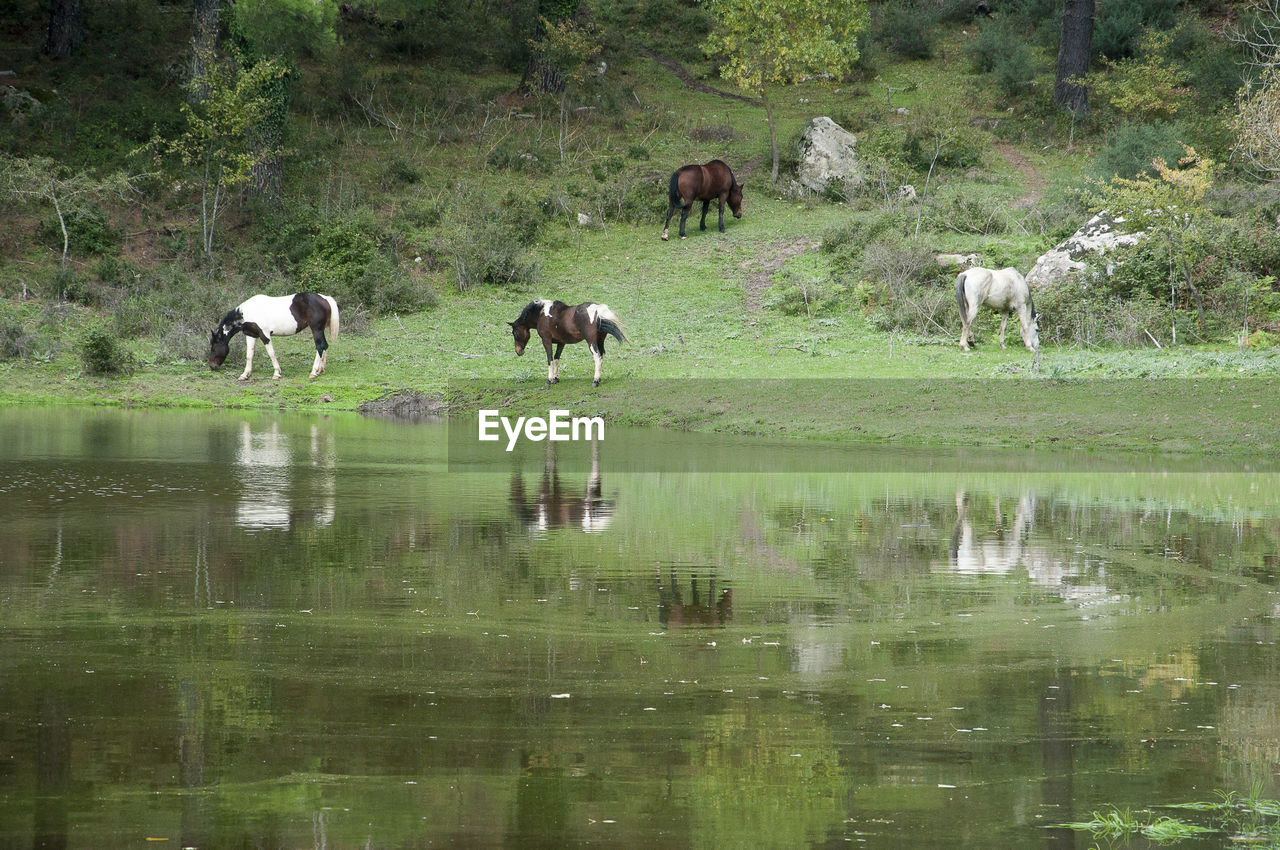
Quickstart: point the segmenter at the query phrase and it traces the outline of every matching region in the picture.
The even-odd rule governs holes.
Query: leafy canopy
[[[790,84],[810,75],[827,74],[838,77],[849,72],[859,57],[856,38],[869,24],[865,0],[832,3],[828,0],[708,0],[706,5],[717,26],[704,44],[704,50],[713,55],[723,55],[722,76],[744,88],[759,91],[768,86]]]

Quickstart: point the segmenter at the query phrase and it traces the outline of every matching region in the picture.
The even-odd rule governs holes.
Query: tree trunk
[[[1060,46],[1058,54],[1054,90],[1054,102],[1060,107],[1080,117],[1088,114],[1087,91],[1083,81],[1089,67],[1095,10],[1095,0],[1064,0],[1064,6]]]
[[[65,59],[71,56],[75,48],[83,42],[85,37],[85,27],[82,0],[50,0],[49,9],[49,25],[45,52],[55,59]]]
[[[219,29],[220,0],[195,0],[194,9],[191,80],[200,80],[206,72],[205,64],[215,58]],[[203,100],[208,95],[207,86],[190,90],[188,97],[190,102],[194,104]]]

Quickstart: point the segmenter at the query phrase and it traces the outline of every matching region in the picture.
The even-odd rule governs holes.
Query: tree
[[[1232,126],[1237,137],[1233,154],[1248,167],[1269,180],[1280,174],[1280,69],[1272,68],[1265,71],[1257,82],[1248,86],[1241,92]]]
[[[255,167],[282,154],[279,146],[259,146],[253,130],[271,116],[277,105],[271,93],[274,89],[271,83],[287,74],[285,68],[273,60],[260,60],[247,67],[236,57],[218,57],[210,53],[202,57],[196,67],[202,68],[202,75],[187,82],[188,90],[203,91],[205,95],[197,101],[184,103],[181,108],[188,129],[176,139],[155,138],[144,148],[160,156],[170,154],[178,156],[183,163],[201,169],[201,206],[202,246],[205,253],[212,253],[217,218],[225,209],[223,195],[251,180]]]
[[[1055,104],[1079,118],[1088,114],[1088,99],[1084,78],[1089,68],[1095,11],[1095,0],[1064,0],[1064,9],[1053,96]]]
[[[1192,147],[1183,145],[1184,155],[1174,168],[1158,157],[1152,161],[1157,176],[1143,174],[1131,179],[1115,177],[1107,183],[1096,185],[1091,207],[1096,212],[1105,211],[1123,218],[1129,228],[1146,232],[1150,241],[1164,252],[1169,271],[1170,315],[1172,338],[1176,345],[1176,303],[1179,283],[1185,284],[1203,317],[1202,295],[1195,284],[1194,267],[1196,259],[1189,248],[1191,238],[1211,214],[1204,202],[1205,195],[1212,185],[1217,167],[1213,161],[1200,156]]]
[[[49,0],[49,24],[45,48],[45,52],[55,59],[68,59],[85,38],[85,26],[82,0]]]
[[[1164,56],[1172,41],[1172,36],[1166,32],[1150,31],[1138,41],[1138,56],[1109,64],[1111,74],[1095,84],[1096,92],[1120,113],[1127,117],[1144,121],[1173,118],[1190,93],[1187,73],[1178,66],[1167,61]]]
[[[562,161],[565,155],[565,149],[569,136],[567,98],[570,87],[582,84],[586,77],[587,65],[591,59],[599,54],[602,47],[591,28],[577,24],[570,18],[557,23],[542,18],[542,38],[533,44],[535,54],[540,57],[540,63],[544,74],[551,73],[558,82],[560,119],[559,130],[559,146]]]
[[[125,197],[131,185],[131,179],[120,171],[104,177],[96,177],[85,172],[77,172],[47,157],[18,158],[0,154],[0,175],[5,175],[6,183],[0,189],[19,201],[42,201],[53,205],[63,237],[61,264],[65,267],[69,258],[70,235],[67,225],[67,217],[76,204],[87,204],[110,196]]]
[[[769,127],[772,153],[771,180],[777,182],[779,157],[773,107],[769,94],[770,87],[792,84],[808,76],[825,75],[839,77],[849,72],[859,57],[856,38],[868,25],[866,0],[833,3],[822,0],[708,0],[706,5],[717,25],[702,47],[709,55],[723,55],[722,76],[743,88],[757,92],[765,109]]]

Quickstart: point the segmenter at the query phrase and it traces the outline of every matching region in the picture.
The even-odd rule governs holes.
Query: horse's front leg
[[[999,336],[999,342],[1001,349],[1006,349],[1005,340],[1005,335],[1008,316],[1010,314],[1005,313],[1001,313],[1001,322]]]
[[[718,216],[719,232],[723,233],[725,232],[724,213],[724,207],[725,199],[723,196],[718,199]]]
[[[273,379],[277,380],[281,378],[281,372],[279,363],[275,353],[271,338],[267,337],[264,341],[264,345],[273,365]]]
[[[705,232],[706,228],[705,220],[709,210],[709,199],[702,202],[702,210],[700,224],[700,230]]]
[[[547,386],[558,382],[558,352],[554,357],[552,351],[552,343],[548,340],[544,340],[543,344],[546,352],[548,368]]]
[[[256,341],[254,337],[246,336],[246,353],[245,368],[237,380],[244,381],[248,380],[251,373],[253,360],[254,350]]]
[[[324,372],[327,366],[327,352],[328,344],[322,329],[317,329],[313,331],[316,350],[316,355],[310,377],[314,379],[319,375]]]

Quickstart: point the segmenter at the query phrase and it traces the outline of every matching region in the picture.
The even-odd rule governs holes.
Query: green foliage
[[[837,286],[829,279],[825,279],[806,270],[784,268],[775,277],[763,300],[764,306],[787,315],[803,315],[810,318],[835,314],[846,309],[842,295]]]
[[[1167,60],[1164,55],[1173,39],[1169,33],[1151,31],[1144,35],[1137,43],[1137,56],[1112,63],[1108,73],[1093,80],[1093,85],[1099,96],[1126,118],[1138,120],[1171,119],[1188,99],[1187,74],[1181,67]]]
[[[824,73],[839,77],[846,74],[858,57],[857,35],[867,26],[867,10],[864,2],[832,4],[814,0],[709,0],[707,7],[717,27],[703,45],[708,54],[724,56],[721,74],[744,88],[759,91],[770,86],[789,84],[805,76]]]
[[[336,43],[336,25],[339,5],[333,0],[238,0],[231,8],[232,16],[230,27],[232,34],[251,47],[253,54],[263,57],[278,57],[292,63],[304,58],[314,57]]]
[[[106,250],[117,241],[100,209],[94,210],[93,202],[111,197],[124,198],[129,191],[131,180],[122,171],[101,177],[72,169],[47,157],[18,158],[0,154],[0,193],[21,204],[44,203],[52,206],[56,219],[55,225],[61,238],[62,262],[65,267],[70,250],[72,234],[77,226],[96,248]]]
[[[281,157],[283,150],[257,131],[262,126],[272,126],[280,107],[279,84],[287,72],[284,66],[271,59],[260,60],[247,67],[235,57],[220,57],[205,49],[200,56],[199,71],[187,85],[189,100],[181,105],[186,131],[174,138],[155,137],[145,148],[156,156],[174,155],[186,166],[196,169],[202,186],[201,219],[205,254],[212,251],[216,222],[224,207],[223,192],[233,190],[249,181],[255,168]]]
[[[885,9],[875,28],[874,39],[892,52],[907,59],[924,60],[932,58],[935,49],[932,28],[932,22],[915,4],[907,5],[892,4]]]
[[[120,230],[112,225],[106,213],[99,204],[78,208],[74,208],[66,212],[64,217],[67,234],[79,252],[90,256],[111,253],[119,251],[121,235]],[[40,237],[46,246],[60,251],[63,243],[63,232],[61,224],[56,216],[48,216],[41,220]]]
[[[1118,126],[1108,134],[1105,144],[1095,159],[1092,174],[1099,180],[1108,180],[1114,176],[1131,179],[1143,174],[1154,175],[1153,159],[1160,158],[1169,161],[1175,160],[1182,152],[1180,141],[1185,135],[1181,125],[1157,120],[1149,123],[1128,123]]]
[[[536,242],[544,217],[541,209],[521,196],[510,194],[499,204],[493,204],[484,192],[468,187],[460,187],[453,200],[449,219],[453,224],[442,240],[442,249],[452,265],[456,287],[465,291],[485,284],[523,287],[531,285],[538,279],[538,265],[528,258],[527,251]]]
[[[24,358],[30,355],[33,335],[26,332],[21,321],[7,312],[0,312],[0,362]]]
[[[113,331],[99,324],[94,324],[85,330],[80,338],[78,347],[84,369],[87,374],[98,376],[115,376],[132,374],[137,365],[134,356],[118,340]]]
[[[1126,0],[1126,2],[1100,4],[1096,14],[1092,45],[1095,54],[1112,59],[1123,59],[1135,55],[1144,30],[1148,28],[1158,30],[1169,29],[1175,24],[1177,11],[1183,0]]]

